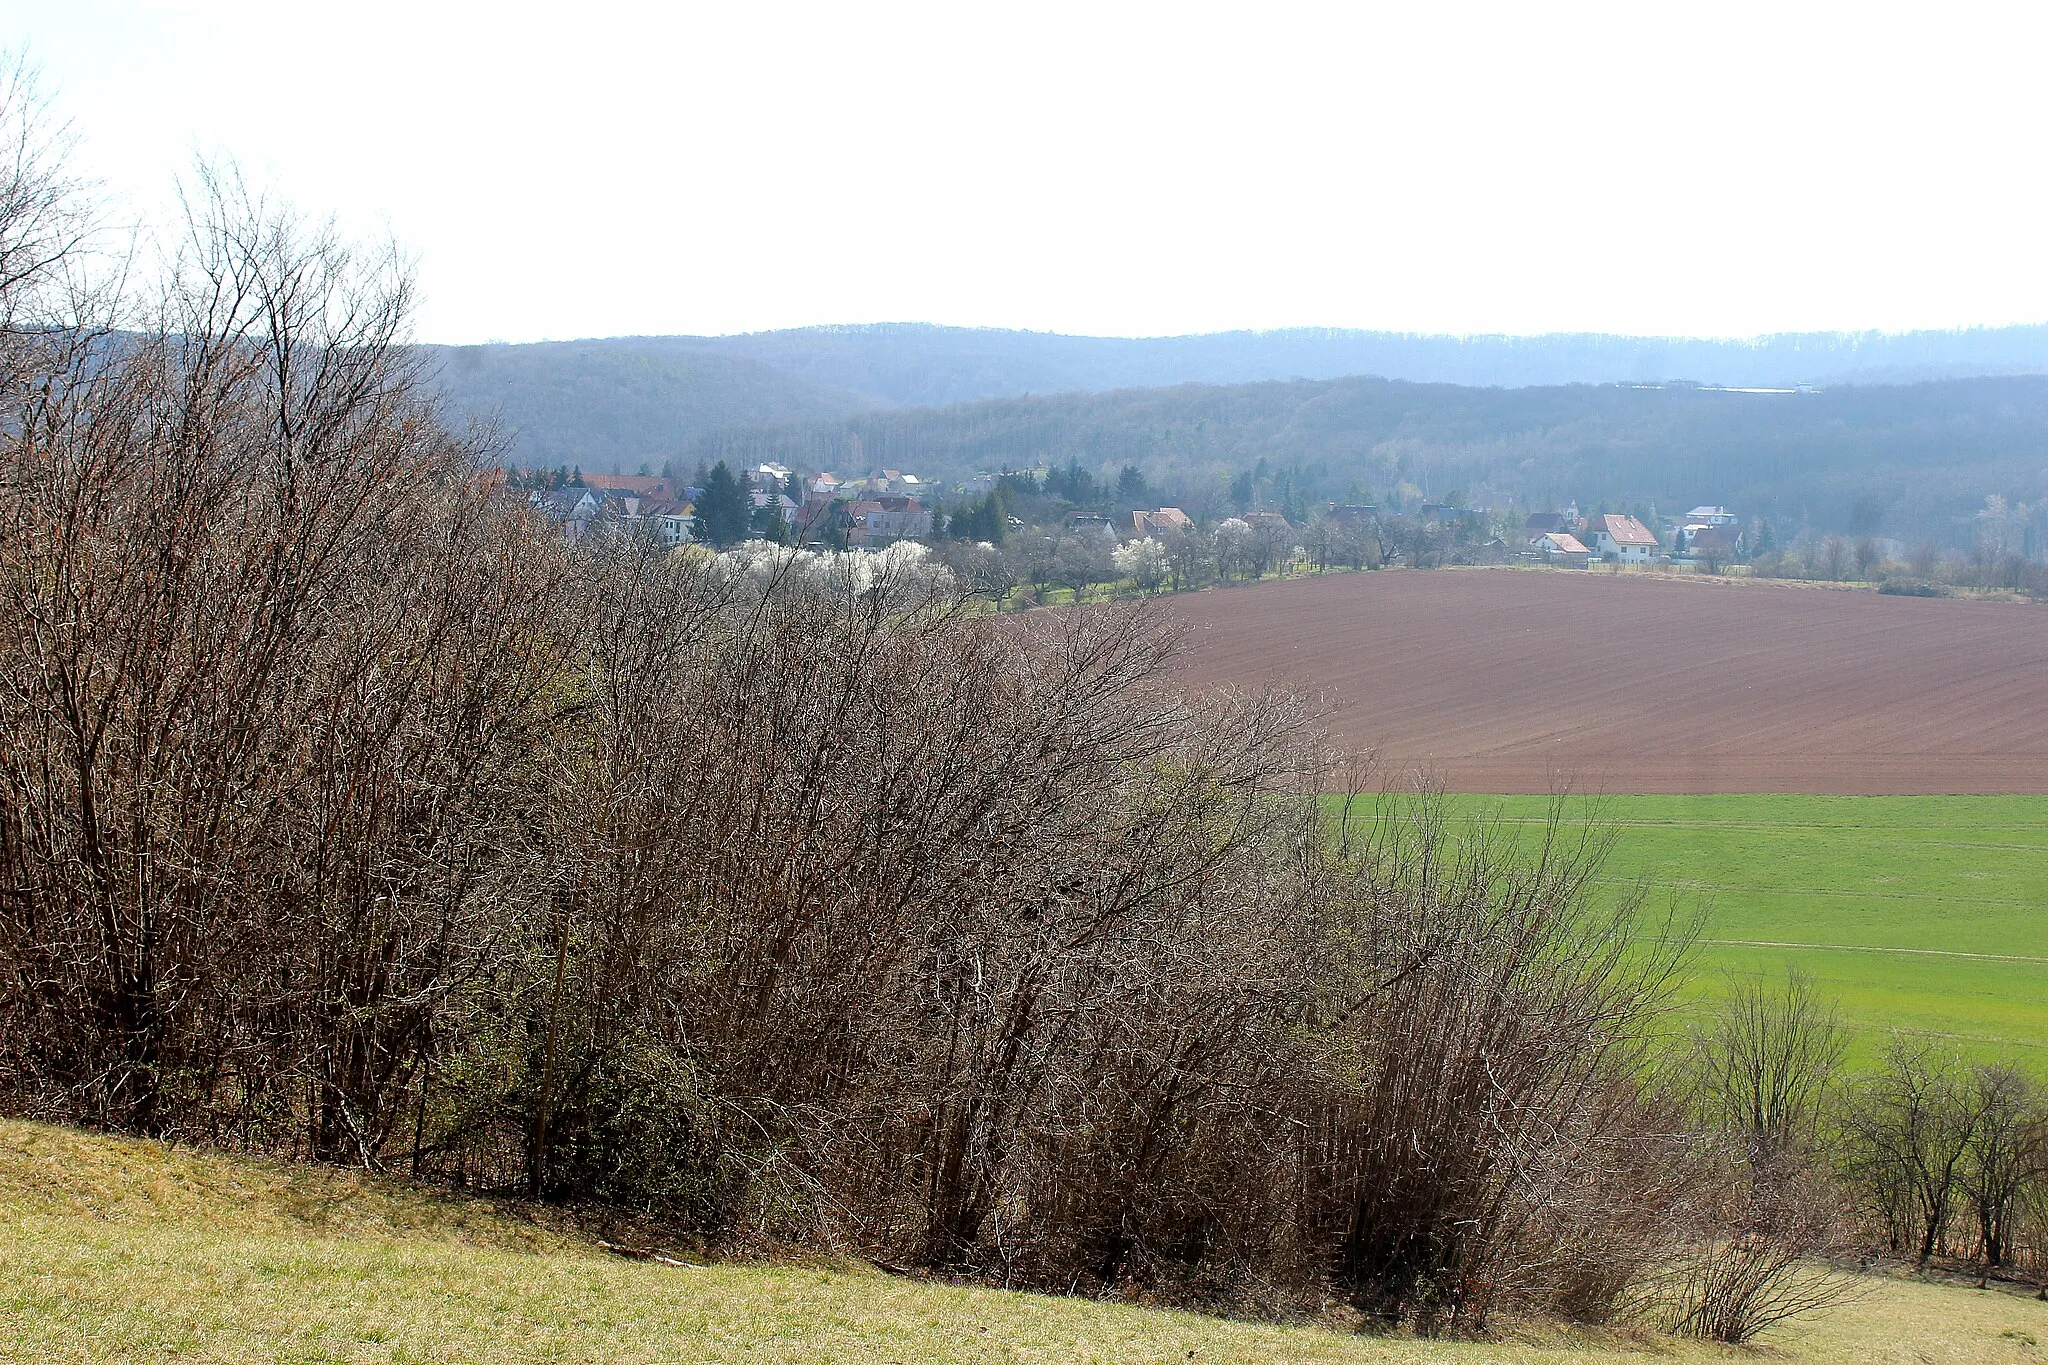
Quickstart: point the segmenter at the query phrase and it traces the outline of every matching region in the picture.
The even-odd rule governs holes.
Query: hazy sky
[[[1574,330],[1739,335],[1781,330],[1932,327],[2048,320],[2048,82],[2041,75],[2048,6],[1942,4],[1357,4],[871,3],[437,3],[433,0],[0,0],[0,38],[28,46],[82,139],[81,163],[138,211],[153,211],[197,153],[232,153],[253,180],[360,230],[391,231],[418,257],[424,289],[421,337],[449,341],[751,330],[820,322],[911,320],[1118,335],[1317,325],[1461,332]]]

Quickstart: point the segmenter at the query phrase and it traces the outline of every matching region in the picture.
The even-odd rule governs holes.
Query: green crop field
[[[1835,995],[1866,1059],[1893,1029],[1949,1036],[1973,1056],[2000,1056],[2048,1075],[2048,797],[1844,797],[1784,795],[1633,795],[1568,800],[1567,814],[1616,827],[1617,841],[1601,876],[1607,895],[1640,885],[1659,901],[1674,895],[1706,905],[1704,936],[1687,990],[1695,1001],[1710,997],[1730,973],[1780,972],[1794,965]],[[1541,826],[1551,806],[1549,798],[1457,795],[1445,798],[1457,817],[1489,815],[1526,832]]]

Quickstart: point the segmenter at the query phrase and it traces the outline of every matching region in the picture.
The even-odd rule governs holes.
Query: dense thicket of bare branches
[[[1854,1094],[1841,1120],[1840,1157],[1844,1175],[1887,1251],[1924,1265],[1940,1255],[1977,1261],[1987,1276],[2028,1261],[2048,1282],[2048,1166],[2048,1097],[2030,1076],[2000,1063],[1969,1063],[1939,1041],[1899,1037],[1887,1047],[1880,1067]]]
[[[509,533],[471,458],[421,404],[397,338],[406,303],[403,278],[212,184],[173,283],[148,327],[66,343],[39,335],[9,356],[0,529],[0,783],[5,922],[13,971],[9,1071],[80,1119],[148,1132],[273,1135],[288,1115],[315,1154],[366,1159],[381,1146],[440,997],[498,937],[486,885],[505,785],[528,781],[561,635],[551,618],[569,581],[562,558],[539,539]]]
[[[1504,1303],[1603,1319],[1699,1227],[1701,1139],[1646,1062],[1686,926],[1588,899],[1603,845],[1554,826],[1534,848],[1485,828],[1450,832],[1427,800],[1359,825],[1329,818],[1318,792],[1339,780],[1305,703],[1287,695],[1184,695],[1168,681],[1175,631],[1142,608],[989,616],[968,582],[906,557],[717,556],[600,539],[573,549],[499,489],[474,446],[442,428],[400,343],[410,286],[402,270],[250,199],[230,176],[200,177],[188,237],[150,303],[57,288],[66,252],[27,255],[0,348],[0,1103],[16,1113],[412,1172],[495,1190],[637,1210],[717,1238],[810,1243],[1017,1284],[1287,1309],[1342,1299],[1370,1322],[1467,1331]],[[58,188],[0,199],[0,243],[63,240],[75,201],[32,155],[16,181]],[[1808,1091],[1791,1085],[1751,1127],[1804,1142]],[[1984,1208],[2020,1208],[2022,1187],[1981,1161]]]

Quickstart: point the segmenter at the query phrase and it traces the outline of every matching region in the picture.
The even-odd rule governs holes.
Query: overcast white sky
[[[421,338],[445,341],[752,330],[824,322],[914,320],[1120,335],[1315,325],[1459,332],[1581,330],[1722,335],[1833,328],[1899,329],[2048,320],[2047,6],[1944,4],[1467,4],[763,3],[438,3],[434,0],[0,0],[0,40],[27,44],[82,139],[82,165],[139,209],[161,204],[196,153],[233,154],[253,180],[358,229],[393,232],[418,258],[425,292]]]

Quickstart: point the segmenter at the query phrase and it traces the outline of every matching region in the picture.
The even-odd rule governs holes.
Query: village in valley
[[[1658,516],[1654,508],[1583,513],[1575,502],[1543,511],[1417,499],[1410,506],[1328,502],[1291,517],[1280,509],[1228,509],[1223,516],[1198,517],[1177,506],[1134,506],[1130,497],[1108,496],[1073,505],[1061,478],[1087,480],[1089,490],[1129,494],[1142,479],[1095,482],[1084,473],[1050,467],[988,473],[950,484],[887,467],[857,477],[763,462],[734,475],[722,464],[687,483],[674,473],[604,474],[569,470],[512,472],[513,484],[527,490],[529,505],[574,541],[607,536],[642,538],[666,547],[717,547],[755,540],[816,551],[877,551],[902,542],[932,545],[964,541],[1012,549],[1073,550],[1069,558],[1100,560],[1099,582],[1115,579],[1119,560],[1145,588],[1158,587],[1170,549],[1200,537],[1221,579],[1345,567],[1537,563],[1569,568],[1666,565],[1716,573],[1770,547],[1770,529],[1760,522],[1750,529],[1725,505],[1699,505],[1678,516]],[[1158,574],[1144,572],[1145,541],[1157,547]]]

